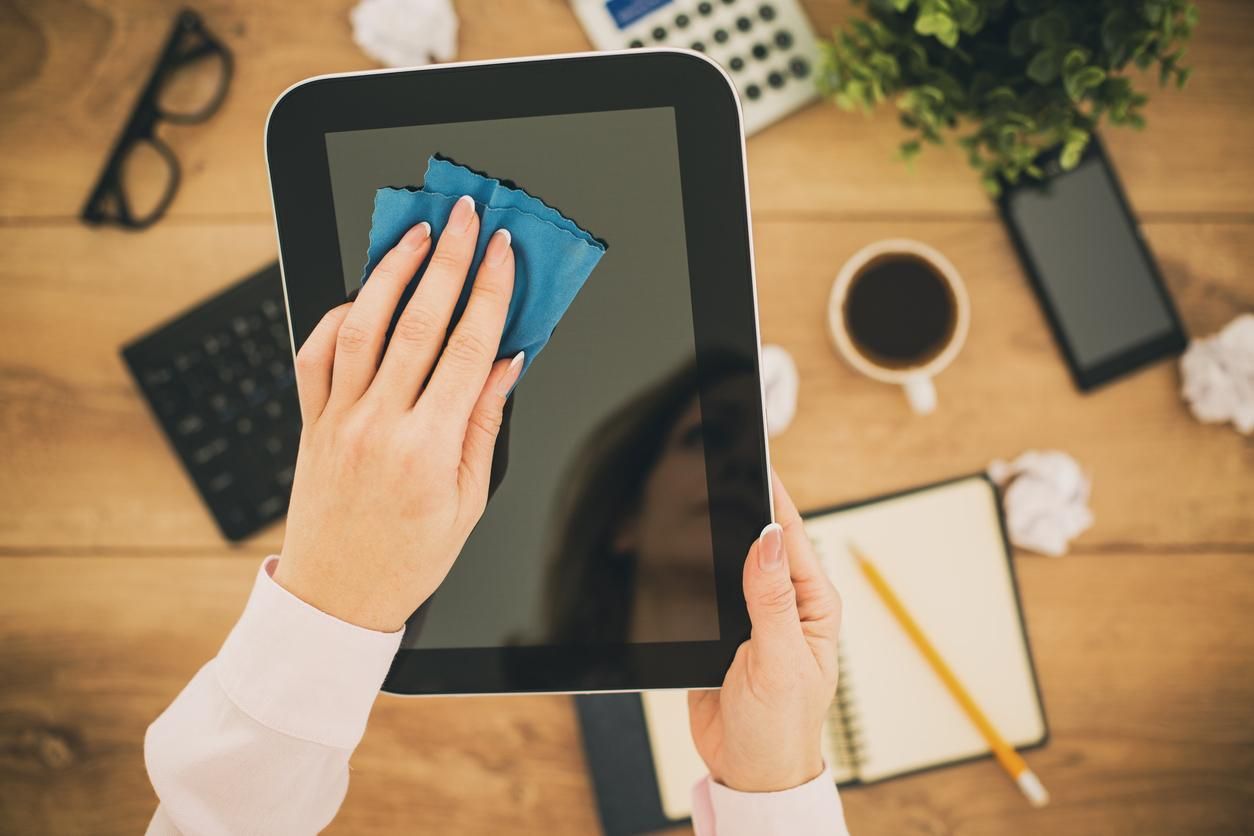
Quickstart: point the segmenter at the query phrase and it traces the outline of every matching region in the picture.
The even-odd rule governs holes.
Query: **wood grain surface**
[[[1251,834],[1254,820],[1254,446],[1230,428],[1198,425],[1179,398],[1179,371],[1167,362],[1087,397],[1075,392],[992,206],[956,153],[928,150],[911,173],[892,158],[900,130],[887,110],[867,118],[818,104],[752,138],[748,144],[763,337],[792,351],[804,379],[797,423],[772,445],[773,460],[801,505],[813,507],[966,472],[1033,446],[1068,449],[1094,474],[1096,525],[1065,559],[1015,558],[1052,734],[1051,744],[1029,756],[1056,799],[1046,811],[1031,811],[990,760],[843,793],[849,824],[858,834]],[[143,730],[217,648],[241,608],[260,558],[281,544],[280,525],[233,549],[222,542],[125,374],[118,347],[275,256],[261,138],[268,106],[287,85],[308,75],[372,67],[351,41],[345,0],[313,0],[300,4],[207,0],[196,7],[237,55],[237,77],[222,111],[204,125],[165,129],[187,178],[168,218],[142,234],[82,228],[75,216],[179,6],[172,0],[0,0],[0,550],[0,834],[140,832],[156,803],[141,762]],[[331,833],[595,833],[599,827],[569,699],[530,697],[380,701],[355,762],[350,794]],[[1254,162],[1254,3],[1203,0],[1189,89],[1154,92],[1145,133],[1109,131],[1105,138],[1191,333],[1208,334],[1254,304]],[[829,349],[823,317],[831,282],[841,263],[866,242],[902,234],[928,241],[950,256],[972,291],[973,321],[969,345],[938,381],[941,408],[927,420],[910,416],[899,391],[858,378]],[[459,0],[461,57],[476,58],[581,50],[588,45],[565,0]],[[847,2],[805,2],[820,32],[850,15]]]

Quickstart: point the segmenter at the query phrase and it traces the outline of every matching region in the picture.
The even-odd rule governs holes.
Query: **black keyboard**
[[[279,268],[276,262],[123,348],[122,355],[174,449],[226,538],[237,541],[286,514],[301,426]]]

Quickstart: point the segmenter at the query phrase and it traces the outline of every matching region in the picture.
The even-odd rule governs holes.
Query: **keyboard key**
[[[174,377],[172,370],[167,367],[159,367],[150,369],[144,372],[143,379],[145,384],[151,387],[161,387],[166,385],[173,381]]]
[[[228,471],[219,474],[211,479],[208,484],[209,490],[214,493],[218,493],[231,487],[235,481],[235,475]]]
[[[176,425],[176,430],[179,434],[184,436],[191,435],[200,431],[204,426],[204,422],[200,415],[194,414],[190,414],[180,419]]]
[[[760,97],[762,92],[760,87],[755,84],[749,84],[745,89],[745,93],[748,98],[752,100],[756,100]]]
[[[793,36],[788,30],[780,30],[775,34],[774,39],[776,44],[779,49],[784,50],[790,48],[793,43]]]
[[[192,455],[193,460],[198,464],[205,464],[227,451],[230,445],[228,441],[224,438],[219,437],[200,447],[195,450]]]
[[[751,51],[754,58],[759,60],[763,60],[768,56],[769,52],[768,48],[764,44],[758,43],[753,46]]]
[[[258,505],[256,510],[259,517],[263,519],[268,519],[281,512],[284,508],[286,504],[285,498],[278,495],[274,495],[264,500]]]
[[[781,88],[784,85],[786,78],[783,74],[777,71],[774,71],[769,74],[767,79],[768,83],[772,88],[777,89]]]

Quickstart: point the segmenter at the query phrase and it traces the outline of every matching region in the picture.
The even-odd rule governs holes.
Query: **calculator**
[[[797,0],[581,0],[572,0],[573,8],[594,45],[600,49],[624,49],[651,46],[688,48],[707,54],[725,68],[739,92],[747,136],[818,98],[813,76],[818,65],[819,51],[817,39]]]

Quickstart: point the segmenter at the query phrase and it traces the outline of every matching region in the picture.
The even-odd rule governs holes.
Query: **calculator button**
[[[749,31],[752,26],[752,20],[744,15],[736,19],[736,26],[739,31],[744,32]]]
[[[730,69],[737,72],[743,69],[745,65],[743,59],[738,56],[733,56],[728,63]]]
[[[791,33],[786,30],[780,30],[774,37],[776,45],[781,49],[788,49],[793,43],[793,37]]]
[[[776,11],[773,6],[764,3],[759,9],[759,15],[763,21],[772,21],[776,16]]]
[[[777,89],[783,86],[786,80],[784,75],[777,71],[773,71],[768,76],[768,84],[773,88]]]
[[[810,70],[810,66],[806,60],[797,56],[789,62],[789,67],[794,76],[798,78],[802,78],[808,75]]]
[[[751,52],[755,59],[762,60],[767,57],[769,50],[764,44],[758,43],[753,46]]]
[[[714,31],[713,36],[714,39],[717,43],[722,44],[727,42],[729,38],[729,33],[724,29],[721,28]]]
[[[645,44],[639,39],[634,39],[629,42],[628,47],[635,49],[642,48]]]
[[[690,22],[690,18],[684,14],[680,14],[675,19],[674,23],[679,28],[686,28]]]
[[[660,26],[653,29],[651,34],[655,40],[660,41],[665,38],[667,33],[665,28]]]
[[[763,91],[755,84],[750,84],[745,88],[745,92],[749,99],[754,100],[758,99]]]
[[[703,16],[707,16],[712,13],[713,7],[710,2],[700,2],[697,7],[698,12]]]
[[[689,46],[692,50],[700,52],[705,52],[706,48],[705,44],[700,41],[695,41]]]

